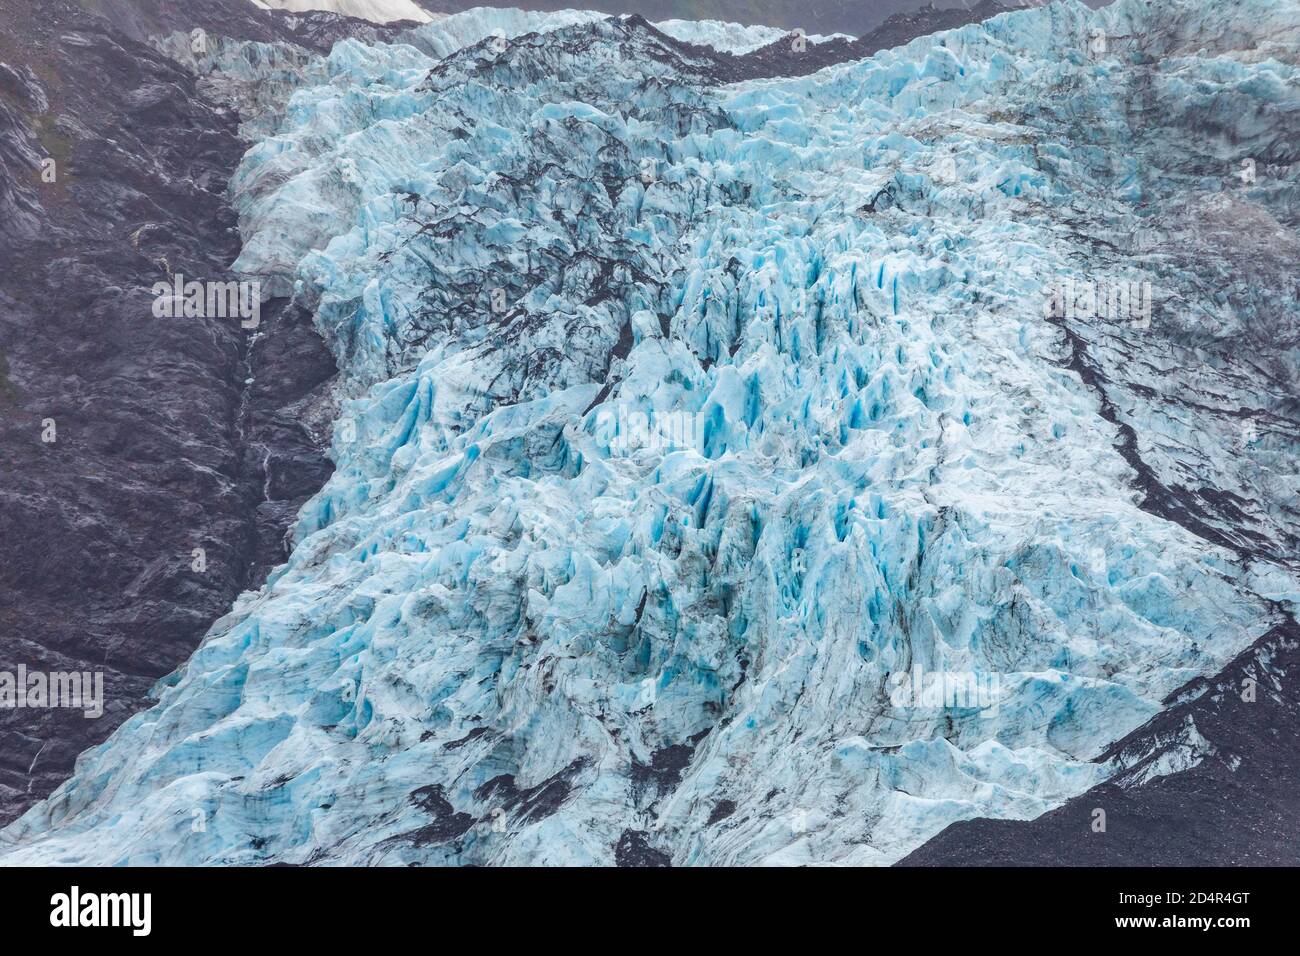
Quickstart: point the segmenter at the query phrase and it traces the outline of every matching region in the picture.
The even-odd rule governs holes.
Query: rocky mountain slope
[[[304,42],[293,28],[240,2],[199,2],[178,16],[174,4],[0,0],[0,345],[0,594],[0,671],[90,671],[104,674],[105,714],[88,720],[79,709],[0,709],[0,820],[11,820],[68,776],[77,753],[99,742],[139,707],[150,685],[184,661],[213,620],[284,555],[282,537],[297,507],[329,474],[319,435],[304,429],[296,405],[335,371],[305,315],[268,301],[258,344],[237,318],[155,318],[153,284],[178,273],[201,281],[227,279],[241,245],[225,188],[247,145],[237,135],[238,117],[198,95],[195,77],[142,41],[153,30],[204,25],[272,40]]]
[[[947,16],[976,7],[982,0],[814,0],[793,4],[779,0],[592,0],[583,4],[570,0],[495,0],[486,4],[481,0],[419,0],[425,9],[436,14],[456,14],[478,7],[521,7],[540,12],[565,10],[577,6],[613,15],[640,15],[653,22],[665,20],[708,21],[770,26],[788,32],[801,29],[808,35],[846,34],[851,37],[860,37],[879,28],[886,21],[892,18]],[[1006,6],[1039,6],[1039,0],[1010,1]],[[1105,0],[1089,0],[1090,6],[1100,6]],[[914,33],[899,42],[922,34]]]

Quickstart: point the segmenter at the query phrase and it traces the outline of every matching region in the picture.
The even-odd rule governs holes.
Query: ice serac
[[[959,819],[1037,817],[1125,768],[1091,759],[1160,713],[1174,690],[1217,671],[1284,620],[1297,599],[1295,417],[1300,12],[1284,0],[1120,2],[1096,13],[1074,2],[1000,16],[806,77],[719,86],[724,62],[634,19],[599,20],[472,46],[438,60],[412,45],[337,44],[233,180],[245,243],[237,269],[292,286],[337,357],[348,395],[334,429],[335,475],[301,511],[289,560],[217,624],[188,664],[157,687],[158,702],[81,759],[74,778],[3,833],[5,863],[890,864]],[[1118,277],[1153,283],[1150,317],[1045,316],[1046,288]],[[999,688],[993,704],[951,708],[897,697],[899,673],[969,673]]]

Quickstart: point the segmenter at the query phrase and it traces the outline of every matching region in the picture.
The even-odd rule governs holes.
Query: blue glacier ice
[[[430,23],[390,46],[341,41],[326,58],[237,44],[201,67],[263,111],[246,124],[257,136],[231,186],[245,242],[238,266],[309,305],[340,366],[331,480],[300,512],[289,560],[218,622],[188,663],[156,688],[157,702],[79,760],[75,777],[0,835],[4,863],[612,864],[633,855],[677,864],[887,864],[966,817],[1033,818],[1115,771],[1090,759],[1156,713],[1172,690],[1222,667],[1300,599],[1295,434],[1283,421],[1300,353],[1297,313],[1300,8],[1289,0],[1122,0],[1097,12],[1073,1],[1015,12],[800,78],[720,83],[713,60],[632,19],[482,20],[459,38]],[[1091,316],[1063,324],[1043,308],[1053,282],[1142,277],[1156,289],[1150,322]],[[999,688],[994,706],[919,706],[890,697],[900,673],[972,673]]]

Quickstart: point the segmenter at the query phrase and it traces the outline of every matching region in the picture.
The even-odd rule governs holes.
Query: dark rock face
[[[136,39],[136,35],[204,23],[271,39],[284,30],[243,0],[176,5],[87,1],[105,20],[69,2],[0,1],[0,328],[0,671],[102,671],[105,715],[88,720],[79,709],[0,709],[0,825],[9,821],[67,777],[77,753],[99,742],[142,704],[149,685],[180,663],[240,590],[255,585],[283,555],[282,536],[297,507],[329,474],[318,435],[304,427],[301,405],[335,370],[305,316],[279,302],[264,303],[259,336],[241,327],[239,318],[154,318],[152,286],[174,272],[199,281],[225,281],[240,245],[224,188],[245,147],[236,134],[238,117],[199,98],[193,77]],[[43,177],[43,160],[56,163]]]
[[[921,5],[927,0],[810,0],[806,3],[792,4],[784,0],[589,0],[581,5],[562,0],[436,0],[416,0],[427,10],[437,13],[455,13],[481,6],[498,7],[518,7],[531,10],[554,11],[578,6],[611,14],[639,14],[651,20],[682,19],[707,19],[774,26],[794,30],[802,27],[807,33],[827,34],[839,32],[858,35],[869,30],[885,18],[897,12]]]
[[[306,48],[327,53],[337,41],[350,38],[368,44],[379,42],[390,42],[404,31],[419,25],[409,21],[396,21],[386,24],[377,24],[323,11],[311,11],[296,13],[278,10],[266,11],[278,30],[288,35],[283,38]],[[223,35],[241,39],[227,32]]]
[[[646,833],[628,829],[624,831],[615,849],[616,866],[623,868],[661,868],[672,867],[668,855],[651,847]]]
[[[995,0],[979,0],[978,3],[944,9],[929,5],[916,10],[897,13],[869,32],[862,35],[854,45],[856,57],[863,57],[910,42],[917,37],[957,28],[973,22],[979,22],[997,15],[1027,5],[1013,0],[1001,4]]]
[[[1107,782],[1032,821],[976,820],[955,824],[899,862],[899,866],[1189,866],[1296,866],[1300,861],[1295,835],[1300,819],[1294,784],[1300,774],[1300,747],[1294,729],[1300,714],[1300,627],[1290,620],[1270,631],[1213,679],[1194,681],[1168,698],[1169,708],[1100,755],[1098,762],[1114,761],[1124,769]],[[1154,775],[1161,771],[1182,766],[1199,757],[1200,762],[1184,770]],[[1105,832],[1095,830],[1098,810],[1104,811]]]
[[[707,83],[729,83],[768,78],[809,75],[827,67],[866,58],[882,49],[903,44],[922,36],[990,18],[1011,9],[992,0],[983,0],[978,6],[970,9],[938,10],[928,9],[916,14],[895,16],[879,28],[857,40],[836,39],[815,43],[794,33],[749,53],[738,55],[678,40],[663,33],[639,13],[628,17],[624,25],[616,27],[629,35],[649,35],[656,50],[666,49],[676,56],[672,66],[683,76],[690,76]],[[644,54],[661,58],[663,52]]]
[[[791,3],[786,0],[590,0],[579,5],[565,0],[417,0],[426,10],[438,13],[456,13],[476,7],[516,7],[533,10],[554,11],[578,6],[613,14],[639,14],[651,20],[682,19],[710,19],[748,24],[760,24],[824,35],[840,33],[861,37],[886,25],[886,21],[894,22],[893,32],[906,38],[875,47],[881,49],[929,32],[961,25],[980,7],[989,5],[989,0],[976,4],[962,0],[826,0]],[[940,23],[906,37],[906,23],[914,19]],[[1100,6],[1106,0],[1085,0],[1089,6]],[[1004,8],[1029,5],[1008,0]]]
[[[659,33],[638,15],[632,22],[652,31],[663,41],[717,59],[712,78],[719,82],[735,82],[753,79],[808,75],[835,64],[864,59],[883,49],[899,46],[919,37],[981,21],[1013,9],[991,0],[982,0],[972,8],[936,9],[928,7],[914,13],[897,14],[875,29],[852,41],[838,38],[817,43],[793,33],[766,46],[742,55],[718,52],[680,43]]]

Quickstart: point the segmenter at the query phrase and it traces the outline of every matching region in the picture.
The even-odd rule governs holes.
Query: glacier
[[[1177,687],[1217,670],[1294,608],[1299,595],[1294,415],[1300,263],[1300,8],[1284,0],[1121,0],[1096,12],[1070,0],[963,27],[804,77],[729,83],[722,60],[634,18],[477,13],[479,28],[425,24],[390,45],[340,41],[326,57],[300,58],[257,44],[223,45],[200,67],[244,101],[254,142],[230,186],[245,245],[236,266],[308,306],[340,369],[331,480],[299,513],[289,560],[235,604],[147,709],[79,759],[74,777],[0,834],[0,862],[55,864],[791,865],[892,863],[958,819],[1035,817],[1123,769],[1091,758],[1156,714]],[[1056,316],[1044,305],[1055,282],[1137,277],[1154,286],[1152,316]],[[890,696],[898,675],[918,672],[996,678],[996,706],[901,706]]]

